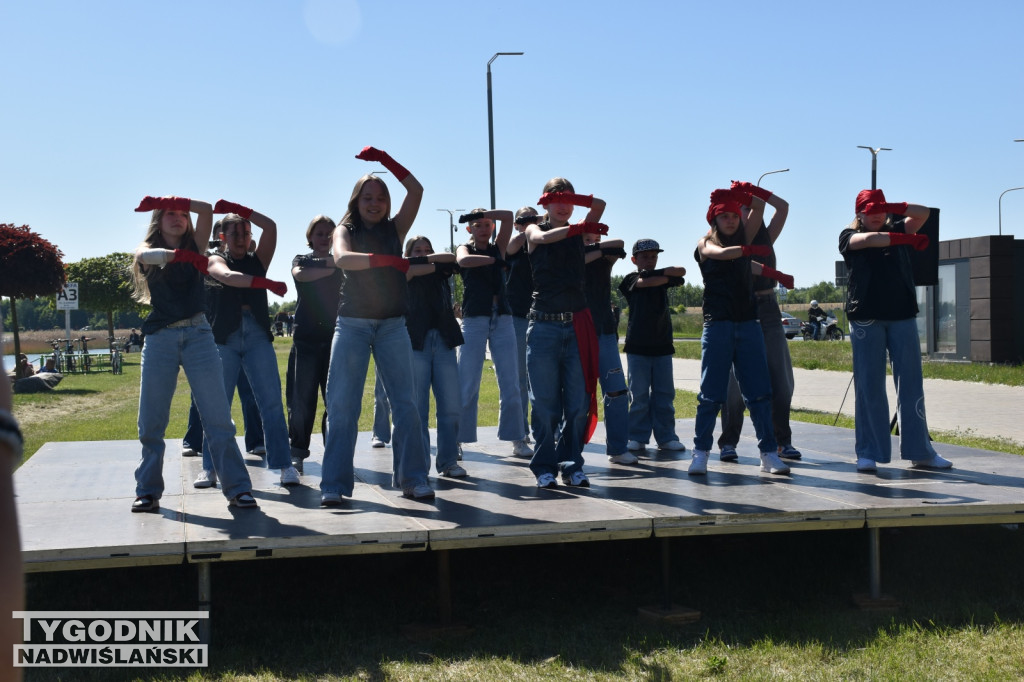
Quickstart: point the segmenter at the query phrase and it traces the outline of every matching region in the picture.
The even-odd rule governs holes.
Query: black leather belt
[[[545,313],[532,310],[528,314],[528,319],[534,321],[561,322],[571,322],[573,319],[573,312],[557,313]]]

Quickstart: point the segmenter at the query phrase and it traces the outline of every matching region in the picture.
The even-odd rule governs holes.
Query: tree
[[[88,310],[99,311],[105,314],[109,337],[114,337],[114,311],[138,311],[143,307],[132,299],[131,270],[134,256],[128,253],[116,252],[103,257],[83,259],[66,267],[68,281],[78,282],[80,306]]]
[[[0,296],[11,298],[11,317],[14,340],[14,353],[18,355],[21,351],[15,300],[40,296],[54,295],[61,290],[66,280],[62,253],[57,247],[34,232],[26,225],[0,224]]]

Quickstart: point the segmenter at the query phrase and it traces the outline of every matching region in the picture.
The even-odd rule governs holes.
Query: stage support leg
[[[900,602],[891,596],[882,594],[881,587],[881,529],[877,527],[868,527],[869,558],[869,594],[862,593],[853,595],[854,602],[861,609],[867,611],[895,611],[901,606]]]
[[[669,538],[660,538],[660,560],[662,591],[661,601],[658,605],[638,608],[638,614],[644,619],[666,625],[673,625],[696,622],[700,619],[701,615],[700,611],[673,604],[671,598],[671,547]]]
[[[451,580],[450,557],[449,550],[436,551],[437,558],[438,600],[440,623],[442,627],[451,627],[452,621]]]
[[[203,611],[210,612],[211,608],[211,564],[206,562],[197,563],[198,575],[198,610]],[[209,618],[199,620],[199,636],[202,643],[206,644],[210,643],[211,624]]]

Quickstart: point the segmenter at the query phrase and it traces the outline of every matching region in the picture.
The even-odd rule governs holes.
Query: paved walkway
[[[966,434],[982,437],[1007,439],[1024,444],[1024,387],[1016,387],[925,378],[924,389],[929,428],[950,432],[960,431]],[[835,414],[841,409],[843,415],[854,417],[855,409],[851,373],[820,370],[794,369],[795,383],[793,406]],[[673,369],[676,388],[699,393],[700,360],[673,359]],[[890,379],[886,384],[890,411],[894,410],[896,402],[895,390]]]

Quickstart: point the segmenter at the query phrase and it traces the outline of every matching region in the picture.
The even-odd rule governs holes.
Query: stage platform
[[[15,473],[25,568],[29,572],[188,563],[208,565],[223,561],[352,554],[439,551],[494,546],[724,534],[865,528],[870,531],[872,595],[879,596],[878,528],[897,526],[1009,523],[1024,522],[1024,457],[945,445],[936,448],[956,465],[944,472],[914,470],[899,460],[869,475],[855,472],[852,430],[794,422],[794,442],[804,454],[787,477],[761,473],[754,434],[746,432],[739,446],[739,463],[723,464],[713,455],[706,477],[687,476],[690,453],[646,451],[636,465],[610,464],[605,456],[602,425],[584,452],[591,488],[538,489],[525,459],[511,457],[511,444],[496,440],[496,428],[480,428],[481,441],[463,448],[468,479],[431,478],[438,497],[429,503],[407,500],[391,485],[392,449],[371,449],[368,433],[360,434],[356,451],[356,488],[339,508],[321,509],[318,483],[323,448],[316,438],[299,487],[284,488],[258,457],[247,456],[259,510],[230,508],[219,489],[198,490],[191,486],[201,467],[200,458],[180,456],[180,441],[169,441],[164,467],[166,487],[159,514],[130,513],[140,447],[137,441],[48,443]],[[677,432],[689,443],[693,429],[693,420],[678,420]]]

